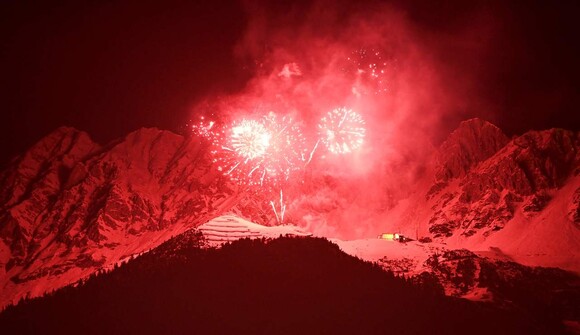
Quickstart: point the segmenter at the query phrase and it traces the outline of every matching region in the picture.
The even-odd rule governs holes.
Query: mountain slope
[[[256,224],[233,215],[224,215],[213,219],[208,222],[201,225],[197,228],[204,236],[210,245],[215,246],[219,246],[226,242],[238,240],[244,238],[272,238],[289,235],[292,236],[311,236],[312,234],[304,231],[293,225],[282,225],[270,227]]]
[[[413,284],[384,271],[378,267],[342,253],[337,246],[323,239],[307,238],[281,238],[268,241],[243,239],[216,250],[195,248],[195,238],[187,234],[184,242],[177,238],[109,273],[93,277],[79,287],[68,287],[45,298],[30,301],[0,313],[0,328],[20,333],[69,334],[137,333],[141,334],[234,333],[270,334],[325,333],[462,334],[562,333],[564,328],[550,313],[534,315],[525,311],[509,308],[498,309],[494,306],[445,297],[427,283]]]
[[[70,128],[61,128],[42,140],[23,156],[16,159],[2,174],[0,186],[3,201],[0,205],[0,305],[29,294],[36,295],[75,281],[104,267],[109,267],[125,258],[157,246],[168,238],[207,221],[232,206],[233,192],[213,169],[206,149],[200,141],[156,129],[141,129],[105,147],[94,144],[86,134]]]
[[[524,264],[562,267],[580,273],[580,223],[578,219],[580,186],[580,134],[558,129],[543,131],[532,131],[513,139],[497,152],[482,160],[465,159],[469,164],[455,164],[456,157],[469,157],[474,148],[448,143],[456,140],[453,135],[443,147],[459,148],[461,153],[451,155],[452,164],[444,160],[450,155],[444,150],[439,155],[439,171],[460,171],[436,174],[433,182],[421,187],[409,198],[402,201],[383,217],[386,229],[405,233],[410,236],[431,237],[454,248],[466,248],[472,250],[498,249]],[[483,127],[479,124],[463,123],[460,127]],[[466,168],[448,169],[449,164]]]
[[[453,250],[443,243],[410,241],[404,242],[375,238],[369,239],[351,240],[329,239],[345,253],[365,261],[375,263],[389,271],[419,283],[428,282],[432,285],[440,286],[446,295],[478,301],[487,301],[506,306],[532,306],[546,308],[558,313],[562,319],[575,320],[580,318],[580,289],[580,283],[578,275],[556,268],[528,267],[516,263],[498,250],[475,253],[465,249]],[[298,236],[305,237],[310,235],[291,225],[268,227],[253,223],[233,215],[224,215],[198,227],[196,232],[201,236],[205,246],[221,246],[225,243],[247,238],[254,239],[271,239],[280,236]],[[162,248],[167,256],[192,244],[189,237],[194,233],[189,233],[185,236],[173,239],[176,243],[168,243]]]

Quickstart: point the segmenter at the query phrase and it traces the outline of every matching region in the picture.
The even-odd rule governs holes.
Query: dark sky
[[[233,48],[244,32],[249,18],[244,5],[237,1],[101,1],[41,2],[3,1],[0,7],[1,141],[0,162],[4,162],[59,126],[68,125],[89,132],[95,140],[105,142],[146,125],[182,132],[196,101],[207,94],[238,90],[251,73],[233,55]],[[494,110],[492,120],[509,134],[519,134],[531,129],[558,127],[580,130],[580,96],[577,84],[580,76],[577,15],[580,11],[579,2],[519,1],[402,1],[391,1],[403,10],[420,31],[456,35],[474,11],[486,11],[497,24],[499,33],[485,61],[478,64],[480,94]],[[473,67],[460,48],[443,45],[436,39],[431,42],[439,57],[460,76]],[[271,11],[284,12],[286,7],[269,5]],[[309,8],[308,2],[302,1],[297,10]],[[475,112],[465,111],[464,117],[473,117]]]

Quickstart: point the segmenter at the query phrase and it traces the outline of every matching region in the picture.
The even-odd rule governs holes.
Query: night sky
[[[236,56],[234,51],[253,16],[252,8],[262,7],[267,15],[290,27],[306,15],[313,5],[306,0],[294,5],[275,5],[263,3],[230,1],[209,2],[197,1],[80,1],[62,2],[4,1],[0,6],[0,63],[2,104],[0,139],[1,144],[0,162],[5,162],[57,127],[67,125],[86,131],[97,141],[105,142],[147,125],[183,133],[196,103],[205,96],[237,91],[242,88],[255,69],[249,61]],[[580,11],[580,2],[564,1],[557,3],[542,1],[405,1],[390,1],[392,6],[402,11],[430,49],[447,75],[465,78],[487,110],[466,108],[453,114],[446,124],[451,131],[461,119],[477,116],[487,118],[512,136],[529,130],[556,127],[580,130],[580,95],[577,84],[580,73],[577,15]],[[371,4],[342,1],[343,13]],[[490,46],[483,57],[475,46],[481,37]],[[481,21],[493,30],[478,31],[476,23]],[[340,6],[328,0],[327,6]]]

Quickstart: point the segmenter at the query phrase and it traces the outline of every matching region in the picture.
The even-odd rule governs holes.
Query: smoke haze
[[[344,156],[318,149],[303,178],[307,185],[293,190],[289,207],[290,220],[299,221],[313,231],[325,235],[361,236],[377,228],[356,225],[386,210],[409,192],[411,187],[421,178],[428,178],[426,166],[432,159],[434,148],[465,115],[474,114],[493,120],[486,102],[477,93],[478,64],[483,62],[497,28],[486,11],[471,12],[454,34],[432,32],[413,23],[405,11],[396,6],[373,2],[366,5],[320,1],[307,4],[270,7],[254,2],[247,2],[248,27],[235,49],[236,56],[256,73],[242,92],[203,103],[214,113],[228,119],[259,116],[272,111],[284,115],[290,115],[302,125],[312,148],[316,140],[316,125],[322,116],[335,108],[344,106],[362,115],[366,122],[366,137],[362,148]],[[455,48],[468,58],[459,67],[441,58],[441,49]],[[458,68],[472,67],[471,71],[459,73]]]

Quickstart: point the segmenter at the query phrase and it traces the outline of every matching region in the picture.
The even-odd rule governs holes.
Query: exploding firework
[[[205,116],[201,116],[198,121],[192,124],[191,127],[191,131],[196,135],[202,138],[204,138],[210,140],[215,136],[214,131],[216,122],[212,120],[207,120]]]
[[[263,156],[270,145],[270,140],[272,136],[262,123],[252,120],[242,120],[239,124],[235,124],[231,129],[231,138],[230,140],[231,148],[225,147],[223,149],[234,151],[246,162]]]
[[[291,118],[286,116],[280,117],[276,114],[271,112],[264,119],[266,127],[272,131],[272,145],[269,150],[270,166],[275,168],[271,171],[274,175],[276,171],[281,172],[287,177],[291,172],[302,168],[305,157],[306,149],[305,141],[300,126]]]
[[[344,107],[334,109],[322,118],[318,126],[320,140],[327,148],[331,152],[337,154],[349,153],[361,147],[362,146],[366,131],[364,125],[364,121],[358,113]]]
[[[232,180],[241,184],[276,187],[287,181],[292,173],[303,166],[305,151],[304,139],[299,126],[290,117],[279,117],[271,112],[266,116],[257,120],[242,120],[224,128],[214,140],[214,162],[218,163],[218,169],[224,172]]]
[[[352,52],[346,59],[348,64],[345,68],[345,71],[354,74],[355,80],[352,89],[353,94],[360,96],[363,94],[372,94],[377,95],[385,93],[388,89],[387,72],[389,63],[384,53],[374,48],[362,48]]]

